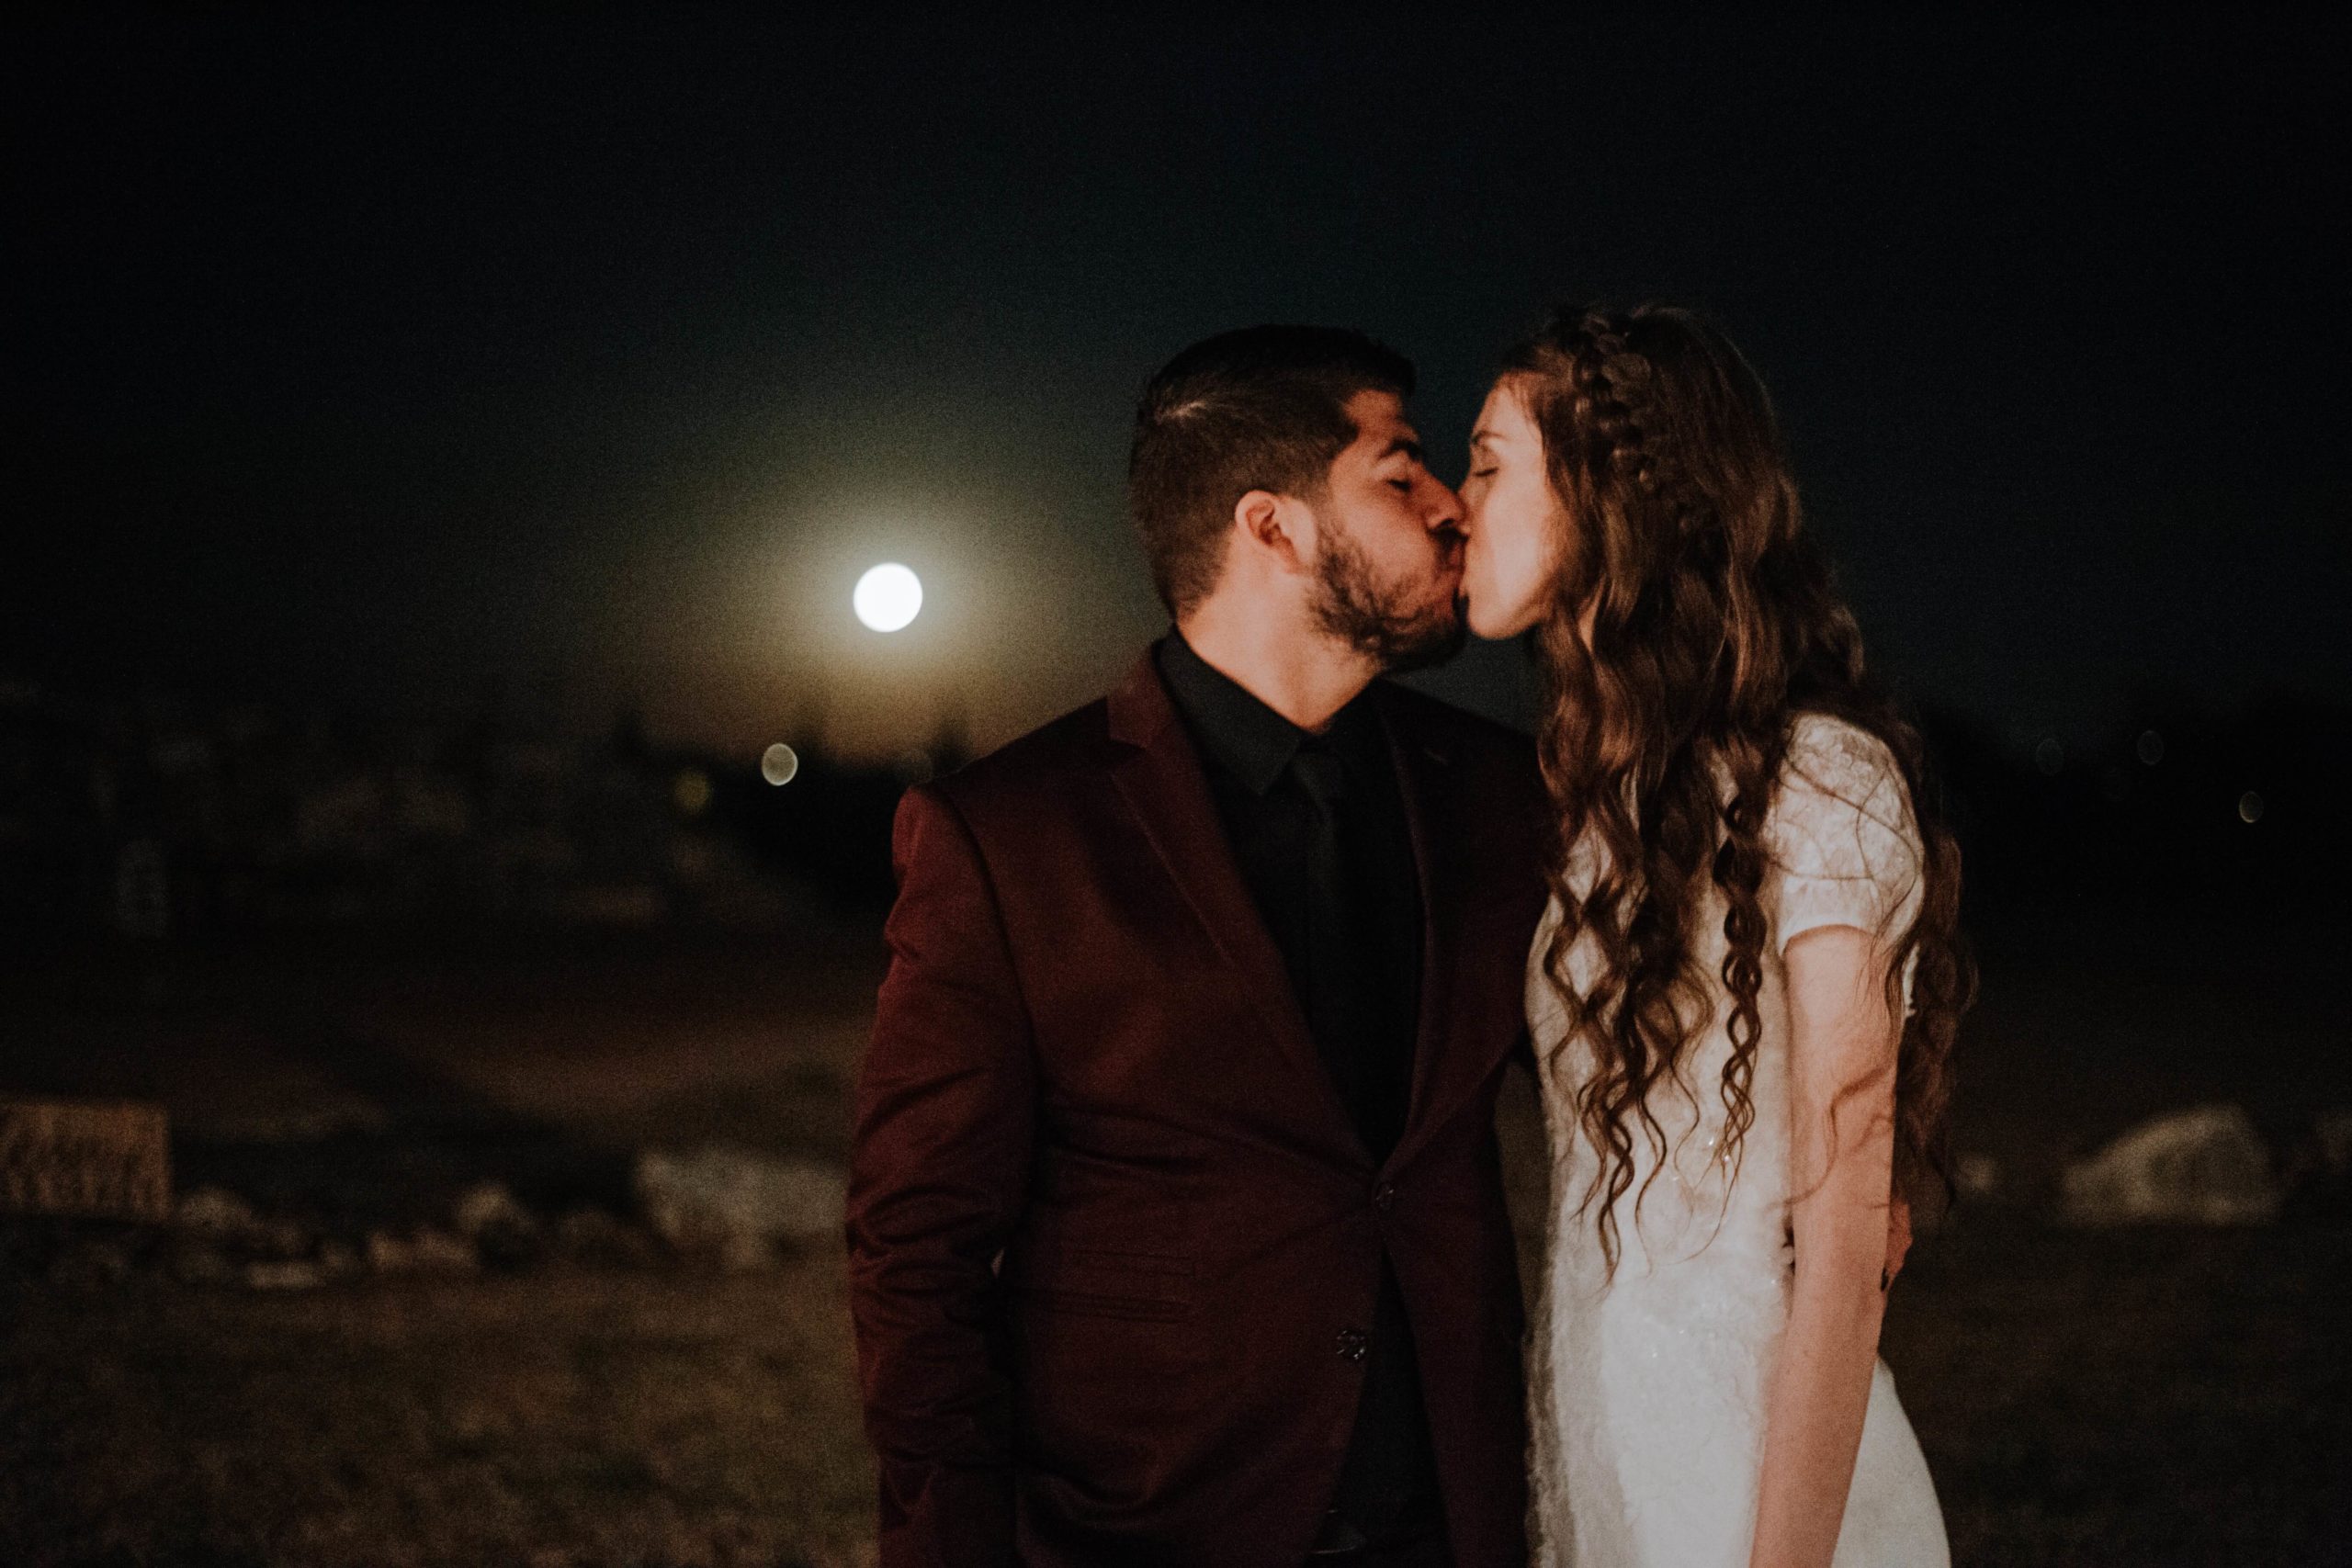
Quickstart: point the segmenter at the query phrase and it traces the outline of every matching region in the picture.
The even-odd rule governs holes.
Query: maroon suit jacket
[[[1413,1325],[1457,1568],[1521,1568],[1526,1560],[1521,1299],[1492,1116],[1498,1078],[1522,1036],[1522,967],[1543,901],[1541,788],[1526,738],[1398,686],[1380,687],[1421,877],[1426,920],[1422,998],[1409,1122],[1393,1157],[1375,1168],[1329,1082],[1283,964],[1234,863],[1193,748],[1147,655],[1115,693],[903,799],[894,831],[899,893],[887,930],[893,955],[857,1090],[848,1222],[851,1295],[868,1431],[879,1461],[882,1568],[1182,1564],[1187,1568],[1298,1568],[1321,1522],[1351,1429],[1384,1247]]]

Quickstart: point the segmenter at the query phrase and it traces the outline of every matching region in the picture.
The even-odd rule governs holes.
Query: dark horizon
[[[2334,625],[2351,559],[2340,374],[2347,321],[2326,215],[2343,205],[2342,26],[1917,22],[1730,28],[1626,21],[1602,28],[1216,18],[1050,28],[922,17],[772,28],[734,17],[493,19],[338,14],[229,22],[119,12],[17,30],[8,106],[19,218],[8,400],[26,441],[1,675],[88,688],[335,705],[443,706],[556,683],[582,723],[635,702],[656,729],[738,749],[811,718],[887,748],[954,715],[989,745],[1097,691],[1160,623],[1119,510],[1129,397],[1157,362],[1207,332],[1267,318],[1360,324],[1417,358],[1422,431],[1449,478],[1496,350],[1556,299],[1672,298],[1711,310],[1758,362],[1785,413],[1803,480],[1883,671],[1921,702],[1960,708],[2013,741],[2087,739],[2146,698],[2226,708],[2270,693],[2332,707],[2352,703],[2352,645]],[[924,619],[893,640],[849,621],[849,581],[884,558],[913,563],[933,589]],[[1512,649],[1484,649],[1431,683],[1491,712],[1515,705]]]

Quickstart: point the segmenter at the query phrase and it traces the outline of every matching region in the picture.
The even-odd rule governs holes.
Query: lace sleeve
[[[1820,715],[1805,715],[1797,721],[1765,834],[1778,885],[1766,890],[1777,952],[1808,931],[1829,926],[1853,926],[1888,943],[1899,939],[1917,917],[1924,894],[1924,854],[1904,778],[1883,742],[1856,727]]]

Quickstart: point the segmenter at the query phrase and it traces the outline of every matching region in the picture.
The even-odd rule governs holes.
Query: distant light
[[[2244,822],[2250,825],[2258,822],[2264,813],[2265,806],[2264,799],[2259,793],[2249,790],[2241,795],[2238,803],[2238,814]]]
[[[688,768],[680,772],[673,780],[673,803],[681,813],[688,817],[699,817],[709,806],[713,792],[709,777],[699,769]]]
[[[1998,1161],[1992,1156],[1980,1152],[1960,1155],[1954,1168],[1954,1183],[1965,1196],[1981,1200],[1994,1196],[1999,1189],[2002,1174]]]
[[[761,774],[770,785],[781,786],[789,783],[797,774],[798,764],[797,753],[788,745],[780,742],[769,745],[761,756]]]
[[[860,579],[853,593],[853,606],[857,618],[869,628],[885,633],[901,630],[915,619],[923,603],[922,582],[911,570],[899,563],[884,563],[868,570]]]
[[[2165,749],[2164,739],[2158,732],[2151,728],[2143,732],[2138,739],[2134,753],[2143,764],[2153,767],[2158,764],[2163,760]]]
[[[2063,770],[2064,763],[2064,752],[2062,745],[2055,737],[2046,737],[2037,745],[2034,755],[2037,767],[2044,775],[2056,776]]]

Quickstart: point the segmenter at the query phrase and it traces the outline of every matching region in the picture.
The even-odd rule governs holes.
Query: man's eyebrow
[[[1401,453],[1418,461],[1426,460],[1423,449],[1417,439],[1408,436],[1397,436],[1392,440],[1374,460],[1380,461]]]

